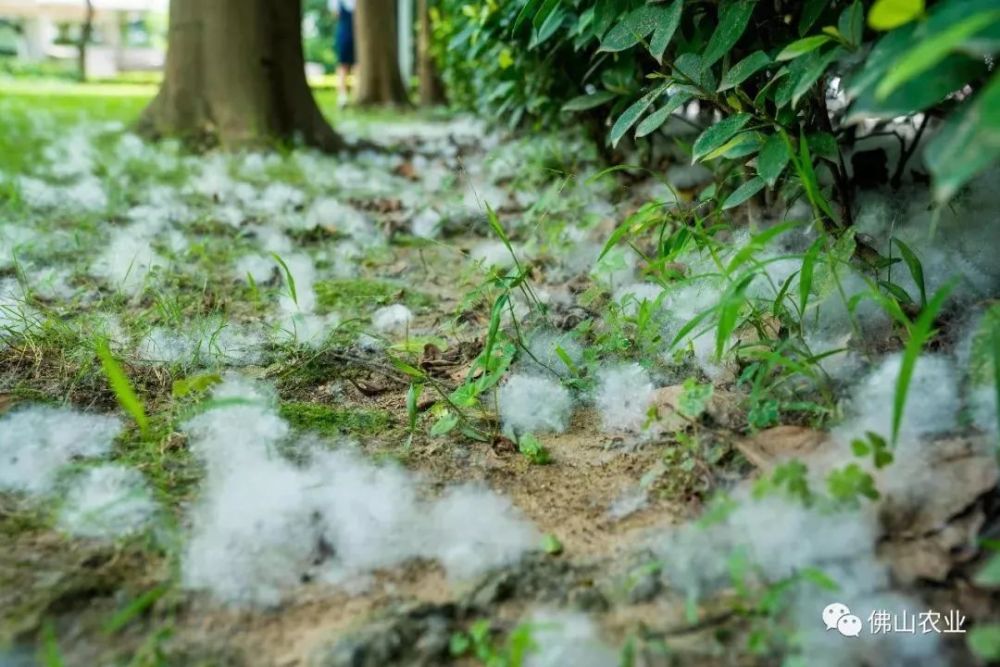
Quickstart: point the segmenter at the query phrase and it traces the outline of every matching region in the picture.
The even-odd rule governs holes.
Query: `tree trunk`
[[[432,29],[429,10],[430,0],[418,0],[418,16],[419,26],[418,49],[418,69],[420,104],[424,106],[430,106],[442,104],[446,101],[443,85],[437,71],[431,50],[432,36]]]
[[[157,96],[146,109],[140,122],[140,130],[151,136],[177,135],[198,142],[233,147],[264,144],[274,140],[298,140],[327,151],[340,150],[344,143],[324,119],[306,82],[301,37],[301,0],[170,0],[168,51],[163,82]]]
[[[408,105],[407,93],[400,73],[398,58],[398,32],[395,0],[358,0],[355,13],[356,41],[358,67],[357,102],[362,105]]]
[[[81,33],[78,48],[78,74],[80,82],[86,82],[87,78],[87,48],[93,34],[93,28],[94,8],[92,0],[85,0],[85,12],[84,21],[81,27]]]

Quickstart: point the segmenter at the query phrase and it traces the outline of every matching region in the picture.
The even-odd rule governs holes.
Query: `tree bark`
[[[147,107],[140,122],[140,130],[152,136],[178,135],[191,141],[233,147],[265,144],[275,140],[296,140],[327,151],[339,150],[345,144],[324,119],[306,82],[301,37],[301,0],[170,0],[168,51],[163,82],[156,98]]]
[[[430,106],[442,104],[446,102],[444,87],[438,74],[431,49],[432,39],[432,28],[429,9],[432,0],[418,0],[418,17],[419,25],[418,48],[418,70],[420,105],[425,106]]]
[[[400,73],[398,54],[398,31],[396,11],[396,0],[358,0],[355,13],[356,43],[358,67],[357,102],[361,105],[408,105],[406,89]]]

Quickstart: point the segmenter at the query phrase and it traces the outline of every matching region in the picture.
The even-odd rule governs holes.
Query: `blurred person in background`
[[[329,0],[329,7],[337,19],[335,38],[335,50],[338,61],[337,69],[338,77],[338,105],[341,109],[348,103],[349,97],[348,83],[355,61],[354,16],[356,0]]]

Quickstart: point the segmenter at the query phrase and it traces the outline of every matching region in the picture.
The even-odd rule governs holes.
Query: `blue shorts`
[[[335,51],[339,64],[351,65],[355,65],[355,51],[353,21],[353,12],[343,11],[342,9],[337,24],[335,39]]]

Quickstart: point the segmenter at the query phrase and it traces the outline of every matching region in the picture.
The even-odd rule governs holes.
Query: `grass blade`
[[[298,307],[296,284],[293,276],[289,268],[283,259],[276,253],[272,253],[272,256],[280,266],[285,276],[288,286],[290,295],[294,304]]]
[[[143,432],[148,429],[148,419],[142,402],[135,392],[125,372],[112,355],[106,340],[99,340],[96,351],[101,362],[104,373],[120,405],[133,419]]]
[[[926,341],[931,337],[933,324],[936,317],[956,283],[953,279],[940,288],[933,296],[930,301],[920,314],[910,329],[910,335],[905,348],[899,375],[897,379],[894,395],[892,421],[892,442],[894,446],[897,442],[910,384],[917,361]]]
[[[921,308],[926,307],[927,301],[924,274],[922,264],[914,252],[907,245],[897,238],[892,239],[899,249],[903,259],[907,266],[913,279],[917,286],[920,294]]]

